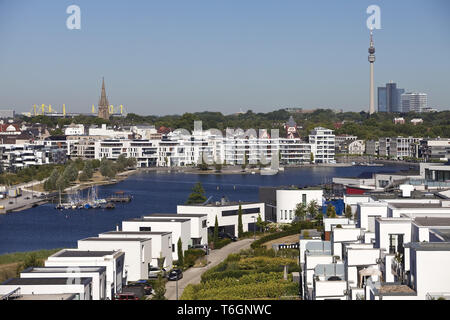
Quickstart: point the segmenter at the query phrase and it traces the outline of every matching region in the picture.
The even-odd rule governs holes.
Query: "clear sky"
[[[369,89],[368,36],[366,8],[373,3],[381,7],[381,30],[375,30],[376,61],[375,66],[375,82],[377,87],[393,79],[400,88],[428,93],[430,107],[450,108],[450,0],[399,0],[393,1],[367,0],[172,0],[168,1],[58,0],[0,0],[0,108],[12,107],[19,111],[30,111],[33,104],[50,104],[58,110],[64,102],[69,112],[90,112],[92,103],[97,105],[104,75],[109,103],[116,105],[123,104],[127,112],[158,115],[200,111],[220,111],[226,114],[249,109],[255,112],[265,112],[284,107],[300,107],[307,108],[326,107],[351,111],[367,110]],[[68,30],[66,8],[73,3],[81,7],[81,30]]]

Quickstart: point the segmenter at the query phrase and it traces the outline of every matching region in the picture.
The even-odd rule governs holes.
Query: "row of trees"
[[[63,190],[78,179],[78,180],[83,182],[92,179],[95,171],[98,169],[103,177],[110,179],[114,178],[116,174],[123,171],[129,167],[135,167],[137,163],[136,158],[128,158],[123,154],[115,161],[104,158],[101,161],[97,159],[91,160],[87,160],[77,159],[66,164],[66,166],[55,168],[47,179],[44,184],[44,188],[46,191]]]
[[[224,115],[219,112],[209,112],[187,113],[180,115],[156,116],[142,116],[130,113],[125,117],[118,118],[112,117],[108,120],[92,117],[80,116],[73,119],[57,119],[45,116],[39,116],[31,118],[24,117],[25,121],[33,123],[42,123],[47,125],[51,128],[60,128],[73,122],[88,125],[94,124],[99,125],[104,123],[118,127],[126,125],[151,124],[157,127],[182,128],[193,131],[194,121],[202,121],[203,129],[215,128],[223,131],[227,128],[257,129],[261,128],[270,129],[268,128],[279,129],[283,137],[286,133],[282,125],[292,116],[299,126],[299,132],[301,136],[307,136],[312,128],[319,126],[334,128],[334,123],[345,121],[344,125],[336,130],[336,134],[352,134],[364,139],[378,139],[379,137],[400,135],[407,136],[425,137],[450,136],[450,111],[445,111],[434,113],[416,113],[412,112],[404,114],[386,113],[376,113],[371,115],[365,112],[338,112],[328,109],[319,109],[309,113],[290,113],[285,110],[281,109],[272,112],[264,113],[256,113],[250,110],[243,114]],[[399,116],[405,117],[405,125],[393,124],[393,118]],[[414,118],[422,118],[425,123],[418,125],[412,125],[409,121]],[[54,133],[62,133],[56,129]]]

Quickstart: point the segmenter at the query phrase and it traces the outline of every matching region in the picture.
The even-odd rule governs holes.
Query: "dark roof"
[[[101,234],[122,234],[139,235],[162,235],[171,234],[171,232],[160,232],[138,231],[108,231],[110,232],[105,232]]]
[[[189,214],[161,214],[157,213],[159,214],[152,214],[144,216],[144,218],[162,217],[171,217],[176,218],[181,217],[179,218],[188,217],[205,217],[208,215],[206,214],[199,214],[195,213]]]
[[[19,286],[32,285],[66,285],[75,284],[74,277],[64,277],[62,278],[12,278],[2,283],[2,285],[15,285]],[[93,280],[90,278],[75,278],[82,284],[88,284]]]
[[[125,221],[130,222],[186,222],[191,220],[189,219],[175,218],[171,219],[167,219],[149,218],[133,218],[135,219],[127,220]],[[173,220],[175,221],[172,221]]]
[[[418,217],[414,220],[417,225],[422,226],[450,226],[450,216],[449,218],[441,217]]]
[[[52,256],[55,257],[101,257],[114,254],[117,251],[98,251],[78,250],[65,250]]]
[[[128,238],[120,237],[116,238],[104,237],[105,238],[99,237],[89,237],[91,238],[87,238],[79,240],[80,241],[124,241],[137,242],[135,241],[141,242],[145,242],[150,240],[151,239],[139,238]]]
[[[441,204],[439,203],[389,203],[389,205],[393,207],[398,209],[409,208],[443,208]]]
[[[405,244],[404,243],[404,247],[407,248],[415,249],[417,251],[450,251],[450,242],[413,242]]]
[[[66,266],[68,267],[60,266],[50,266],[46,267],[30,267],[20,272],[23,273],[58,273],[65,272],[69,273],[80,272],[84,273],[84,272],[88,273],[89,272],[98,272],[102,273],[106,270],[106,266],[78,266],[74,267]]]

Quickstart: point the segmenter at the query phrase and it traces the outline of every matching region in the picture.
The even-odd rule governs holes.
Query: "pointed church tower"
[[[109,110],[109,103],[106,94],[104,79],[103,77],[102,83],[102,87],[101,96],[98,107],[98,117],[104,119],[109,120],[110,115]]]

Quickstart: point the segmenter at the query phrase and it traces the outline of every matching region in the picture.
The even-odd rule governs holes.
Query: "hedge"
[[[308,221],[302,221],[293,226],[289,227],[287,230],[270,234],[259,239],[255,241],[251,244],[251,248],[255,249],[261,246],[265,243],[269,241],[300,233],[302,229],[307,229],[315,227],[315,223]]]

